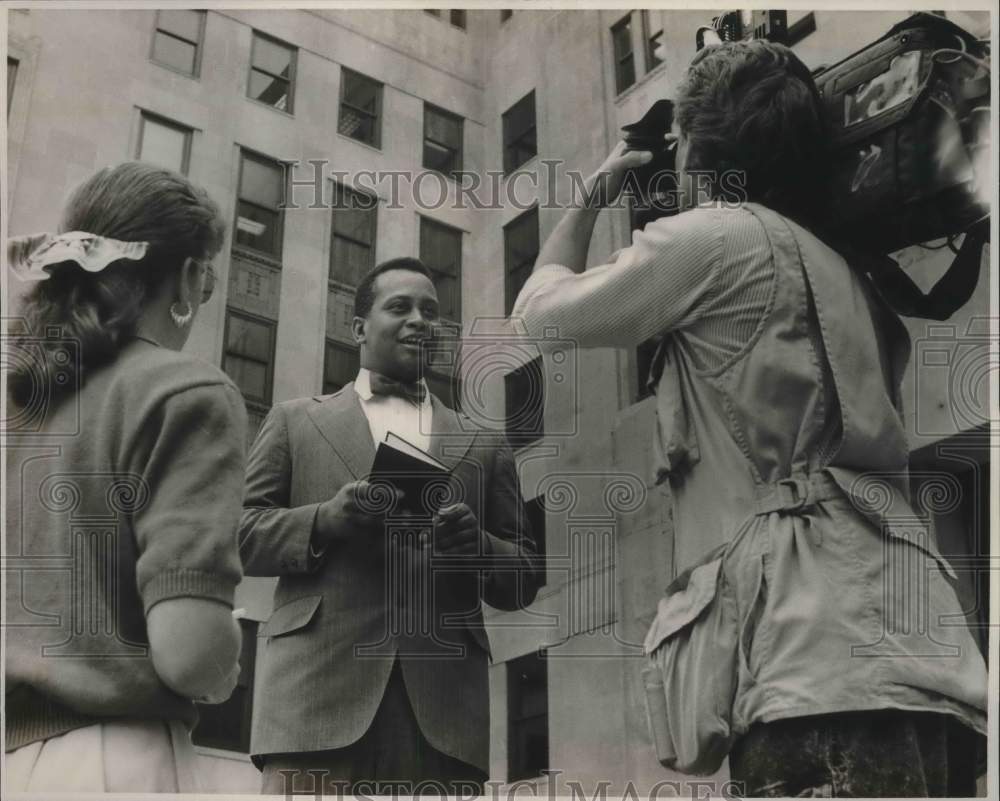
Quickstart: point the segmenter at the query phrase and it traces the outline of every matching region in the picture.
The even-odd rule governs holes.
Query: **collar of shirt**
[[[359,372],[354,384],[363,411],[368,421],[371,434],[375,445],[385,439],[387,432],[391,431],[422,450],[429,451],[433,419],[433,408],[428,391],[420,405],[415,405],[409,401],[399,397],[372,394],[370,383],[370,372],[363,367]]]

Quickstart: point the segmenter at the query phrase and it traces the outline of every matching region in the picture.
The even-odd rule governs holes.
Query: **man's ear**
[[[360,345],[366,341],[365,324],[366,322],[365,318],[355,316],[352,321],[352,335],[357,345]]]

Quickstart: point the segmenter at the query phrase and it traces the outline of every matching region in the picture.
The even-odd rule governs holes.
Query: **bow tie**
[[[426,396],[426,388],[421,382],[405,383],[397,381],[375,372],[370,372],[370,387],[373,395],[399,397],[416,405],[422,404]]]

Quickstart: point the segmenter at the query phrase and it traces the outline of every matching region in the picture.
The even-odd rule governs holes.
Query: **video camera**
[[[978,279],[979,251],[988,234],[990,191],[988,183],[990,139],[990,50],[988,40],[977,39],[955,23],[937,14],[916,13],[894,26],[886,34],[836,64],[812,71],[825,106],[831,133],[830,212],[821,234],[870,275],[899,313],[942,320],[969,299]],[[654,158],[637,177],[645,196],[636,221],[641,224],[679,211],[678,207],[658,202],[650,181],[655,170],[673,170],[673,154],[661,144],[672,123],[673,109],[670,100],[661,100],[638,122],[623,128],[630,149],[648,149],[655,144]],[[727,42],[762,38],[788,44],[787,12],[755,10],[725,12],[696,32],[696,49]],[[921,293],[887,255],[893,251],[942,238],[959,257],[930,293]],[[954,248],[953,239],[967,232],[961,252]]]

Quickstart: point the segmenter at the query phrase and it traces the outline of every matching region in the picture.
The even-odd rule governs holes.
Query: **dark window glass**
[[[227,314],[226,331],[226,341],[222,368],[235,382],[247,400],[263,404],[271,404],[275,323],[249,317],[230,309]]]
[[[512,172],[537,154],[536,117],[534,90],[512,106],[502,117],[504,152],[504,172]]]
[[[333,394],[355,379],[360,366],[359,353],[358,348],[328,340],[326,340],[323,375],[323,394]]]
[[[646,70],[650,71],[663,62],[665,58],[662,27],[655,31],[651,29],[651,24],[650,15],[648,10],[643,10],[642,13],[644,37],[646,48]]]
[[[344,69],[342,79],[340,113],[338,128],[340,133],[376,147],[380,147],[380,121],[382,84],[360,74]]]
[[[462,231],[421,216],[420,221],[420,258],[432,272],[435,286],[438,294],[441,318],[455,322],[461,322],[461,302],[460,287],[462,256]]]
[[[333,212],[332,236],[329,275],[330,279],[356,287],[363,276],[374,264],[374,248],[377,213],[377,199],[356,192],[347,187],[337,184],[335,190],[335,204]]]
[[[466,15],[466,10],[454,9],[450,11],[450,20],[451,24],[464,30],[467,24]]]
[[[9,57],[7,59],[7,112],[9,114],[16,81],[16,77],[19,63],[17,59]]]
[[[500,19],[501,23],[505,22],[510,19],[514,11],[510,9],[500,9]]]
[[[616,91],[620,93],[635,83],[635,75],[634,56],[632,45],[631,14],[621,20],[612,27],[612,33],[616,75]]]
[[[188,170],[190,146],[192,133],[191,129],[155,115],[144,112],[141,114],[140,129],[136,159],[168,168],[186,174]]]
[[[505,375],[506,413],[506,430],[508,439],[514,447],[522,447],[540,439],[544,433],[544,376],[541,356]]]
[[[196,75],[198,70],[199,52],[202,40],[206,12],[194,10],[159,10],[157,14],[153,45],[152,60],[188,75]]]
[[[812,33],[816,31],[817,27],[814,13],[810,11],[802,17],[790,25],[787,30],[787,42],[788,46],[792,46],[798,43]]]
[[[244,152],[241,159],[241,170],[238,200],[236,243],[277,258],[281,256],[282,212],[279,206],[282,200],[284,173],[277,162]]]
[[[254,31],[251,58],[251,67],[248,88],[248,97],[292,114],[293,109],[294,75],[297,49]]]
[[[242,645],[239,659],[240,671],[236,687],[228,700],[220,704],[198,705],[199,713],[198,724],[192,733],[192,742],[197,745],[249,754],[253,700],[254,674],[257,638],[257,621],[243,619],[238,622],[242,630]]]
[[[508,781],[535,778],[549,767],[548,700],[546,651],[526,655],[507,662],[508,730]]]
[[[520,290],[531,273],[539,252],[539,225],[537,207],[522,214],[504,228],[505,262],[506,271],[505,292],[505,304],[506,314],[509,315]]]
[[[441,14],[441,9],[424,9],[425,13],[426,13],[432,16],[440,18]]]
[[[424,112],[424,134],[423,167],[447,174],[461,171],[463,158],[463,118],[425,103]]]

